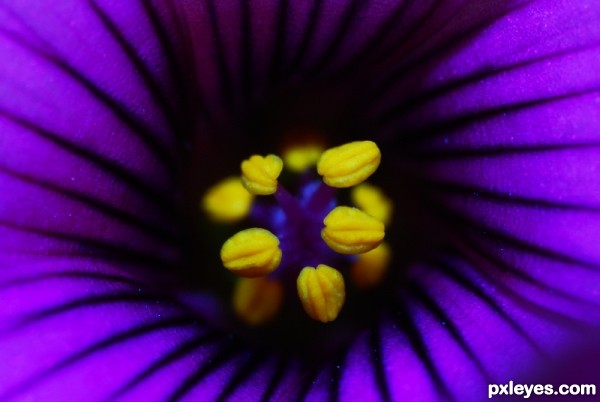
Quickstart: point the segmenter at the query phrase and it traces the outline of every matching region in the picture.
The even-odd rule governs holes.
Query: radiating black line
[[[156,303],[158,297],[141,292],[134,292],[130,290],[125,292],[121,291],[110,294],[104,294],[87,296],[70,300],[64,303],[40,310],[36,312],[24,315],[16,324],[11,326],[8,331],[13,332],[43,320],[75,310],[96,306],[129,302],[136,303]]]
[[[213,133],[224,132],[219,126],[216,117],[209,106],[197,75],[200,68],[195,58],[196,50],[193,41],[194,36],[190,28],[190,22],[187,17],[188,13],[178,8],[182,4],[178,2],[167,2],[167,5],[176,19],[175,28],[181,43],[179,47],[183,55],[183,60],[179,64],[175,58],[170,63],[172,72],[171,75],[177,87],[177,91],[180,95],[186,127],[190,132],[190,136],[195,135],[193,131],[197,126],[198,121],[202,119],[207,128],[207,133]],[[168,50],[172,53],[172,46],[168,46],[168,35],[166,32],[163,46],[167,46]],[[150,7],[151,19],[153,14],[153,9]],[[207,135],[203,132],[195,134],[200,135]],[[158,21],[158,15],[155,19]]]
[[[439,273],[453,281],[457,285],[461,286],[471,294],[476,297],[488,306],[495,314],[501,318],[535,350],[538,354],[543,355],[543,352],[528,333],[514,320],[504,310],[495,300],[480,287],[476,286],[473,282],[458,269],[455,264],[452,264],[445,260],[437,257],[432,264],[436,267]]]
[[[71,142],[63,138],[57,133],[45,129],[25,119],[15,115],[5,110],[0,109],[0,116],[49,141],[61,148],[93,165],[109,173],[116,179],[121,182],[125,183],[127,187],[138,193],[145,199],[157,206],[163,213],[173,217],[175,214],[175,209],[171,200],[134,175],[118,164],[102,155],[97,154],[77,144]]]
[[[294,390],[296,394],[295,402],[300,402],[304,401],[310,390],[315,383],[318,376],[322,372],[318,368],[314,368],[310,370],[306,368],[302,370],[303,379],[300,382],[299,388]]]
[[[184,128],[181,124],[178,117],[174,106],[170,103],[154,77],[134,47],[122,33],[119,28],[101,8],[97,5],[96,0],[88,0],[88,3],[99,18],[106,31],[112,36],[122,49],[127,58],[138,74],[139,74],[154,100],[160,107],[163,112],[174,135],[181,134]]]
[[[443,399],[454,401],[455,400],[440,374],[435,364],[428,348],[419,329],[412,319],[411,313],[406,305],[406,301],[394,300],[394,304],[397,311],[391,317],[395,321],[399,328],[400,333],[407,337],[412,349],[423,364],[437,391]]]
[[[91,279],[105,281],[117,284],[129,285],[129,286],[142,288],[147,286],[147,284],[137,280],[128,277],[87,271],[74,271],[47,272],[39,273],[32,276],[20,277],[2,281],[0,284],[0,291],[13,287],[16,287],[54,279]]]
[[[336,402],[340,401],[340,392],[342,376],[350,346],[341,349],[337,354],[332,360],[331,367],[331,380],[329,383],[329,402]]]
[[[594,213],[600,212],[600,206],[583,205],[570,203],[562,201],[528,197],[520,195],[510,194],[492,189],[488,189],[469,184],[435,181],[428,178],[419,179],[419,184],[424,187],[429,187],[432,191],[466,196],[468,197],[477,194],[477,198],[490,201],[517,205],[539,209],[540,208],[564,211],[576,211]]]
[[[407,10],[411,0],[405,0],[398,3],[393,11],[385,17],[385,20],[380,23],[375,33],[369,37],[365,44],[359,50],[349,61],[345,62],[341,70],[335,72],[335,74],[344,77],[351,75],[355,71],[363,66],[367,60],[372,60],[371,55],[375,52],[380,51],[381,47],[385,40],[391,33],[393,29],[398,27],[399,22],[404,16]]]
[[[99,257],[108,260],[114,260],[122,262],[129,261],[141,264],[148,267],[161,268],[166,268],[171,267],[172,262],[159,255],[153,255],[146,251],[139,250],[123,244],[100,239],[86,238],[76,234],[62,233],[45,229],[29,227],[11,222],[0,220],[0,225],[9,228],[66,242],[76,246],[77,250],[71,250],[70,255],[83,255]]]
[[[172,350],[166,353],[149,366],[139,373],[133,378],[113,393],[106,402],[115,400],[132,390],[136,386],[144,381],[159,371],[184,358],[197,349],[221,340],[222,334],[215,332],[207,332],[179,345]]]
[[[470,149],[462,149],[458,148],[450,149],[442,149],[410,152],[419,162],[442,161],[458,159],[483,158],[489,158],[510,156],[524,154],[532,154],[550,152],[573,150],[585,150],[589,149],[600,148],[600,142],[596,141],[591,141],[587,142],[558,144],[534,144],[512,145],[494,145]]]
[[[527,1],[508,8],[503,12],[497,13],[491,13],[489,17],[472,26],[453,35],[449,35],[446,40],[442,40],[437,46],[434,46],[419,56],[408,60],[407,63],[400,65],[398,69],[390,73],[389,76],[382,80],[379,85],[373,87],[373,97],[378,98],[383,97],[385,93],[393,89],[395,82],[408,74],[412,70],[419,68],[450,49],[452,49],[462,41],[468,38],[475,38],[480,31],[490,26],[494,23],[523,8],[533,0],[527,0]],[[452,18],[447,18],[442,27],[446,27],[448,23],[452,22]],[[441,29],[437,29],[428,38],[428,40],[434,37]],[[424,41],[422,41],[414,45],[423,46]],[[462,7],[457,10],[457,13],[463,10]],[[370,96],[368,102],[374,101]],[[468,5],[466,2],[463,7]]]
[[[223,347],[215,357],[207,360],[202,363],[194,374],[187,377],[185,381],[174,390],[167,399],[171,402],[180,401],[187,395],[207,376],[212,373],[239,353],[243,348],[241,344],[236,342]]]
[[[219,402],[227,401],[233,394],[255,371],[265,361],[268,356],[264,351],[257,351],[252,353],[246,361],[237,367],[216,399]]]
[[[374,324],[369,332],[368,342],[369,346],[369,358],[371,365],[374,369],[373,374],[379,395],[382,401],[388,402],[392,402],[392,397],[384,366],[383,360],[384,356],[383,355],[381,338],[378,323]]]
[[[327,45],[317,60],[310,68],[307,73],[309,76],[314,74],[321,75],[322,71],[327,63],[335,58],[340,49],[341,45],[359,16],[362,7],[369,4],[361,0],[351,0],[350,5],[346,5],[339,26],[333,36],[333,38]]]
[[[422,28],[435,12],[443,0],[435,0],[427,7],[423,13],[413,20],[411,24],[406,28],[398,38],[394,40],[394,43],[379,51],[380,55],[372,55],[369,61],[373,68],[379,64],[384,62],[384,59],[392,54],[403,45],[411,38]],[[359,96],[355,97],[355,101],[351,109],[357,113],[364,114],[372,105],[377,103],[377,101],[385,91],[379,88],[382,84],[376,83],[364,88]],[[361,61],[357,61],[358,65],[356,68],[366,68],[366,66],[361,66]],[[406,0],[408,4],[412,0]],[[381,77],[380,72],[376,76]],[[401,63],[406,62],[402,59]],[[371,83],[371,79],[367,82]],[[406,51],[404,53],[409,54]]]
[[[60,371],[87,358],[96,353],[102,351],[118,344],[126,342],[149,334],[154,332],[171,328],[183,327],[193,325],[196,321],[189,318],[179,317],[171,317],[169,318],[120,331],[102,340],[69,356],[54,364],[50,367],[21,382],[16,386],[10,388],[0,395],[0,399],[7,400],[23,392],[36,384],[45,380]]]
[[[203,100],[200,101],[201,95],[196,74],[199,70],[195,58],[195,47],[192,42],[192,35],[189,29],[189,23],[186,12],[182,8],[182,3],[167,1],[166,6],[174,20],[175,37],[179,40],[173,41],[154,9],[150,4],[144,3],[151,22],[158,36],[159,42],[167,59],[171,78],[174,82],[176,94],[180,100],[179,105],[182,109],[182,114],[184,118],[184,124],[187,129],[188,135],[193,135],[192,129],[194,125],[197,113],[201,110],[202,114],[207,113]],[[174,49],[178,49],[181,56],[179,60]],[[181,29],[184,24],[186,29]],[[207,118],[212,119],[212,115]]]
[[[527,253],[544,257],[549,259],[567,263],[594,270],[599,270],[600,266],[596,263],[572,256],[560,251],[553,250],[548,248],[511,235],[497,228],[485,225],[464,213],[453,210],[445,205],[441,203],[429,200],[429,205],[434,205],[430,213],[437,214],[443,211],[448,220],[456,223],[458,228],[467,227],[484,234],[488,238],[494,241],[503,243]]]
[[[534,340],[506,313],[500,307],[493,298],[478,288],[452,264],[438,260],[437,265],[444,268],[438,272],[447,276],[456,283],[460,284],[487,304],[513,328],[518,333],[522,336],[537,353],[543,356],[545,355],[544,351],[537,346]],[[483,275],[495,282],[495,287],[500,289],[516,302],[536,316],[548,320],[557,321],[568,327],[585,330],[588,324],[580,320],[568,316],[558,311],[553,310],[529,299],[523,295],[518,293],[509,286],[500,281],[495,280],[487,275],[485,271],[478,271]]]
[[[260,400],[262,402],[268,402],[272,400],[273,395],[280,383],[285,374],[286,368],[288,361],[285,357],[279,357],[278,362],[272,376],[268,383]]]
[[[501,66],[489,66],[461,77],[451,79],[424,91],[413,94],[409,97],[396,103],[379,117],[382,120],[392,119],[397,115],[406,113],[416,109],[431,100],[437,98],[463,87],[473,84],[519,69],[529,67],[542,62],[546,62],[552,59],[559,58],[578,52],[591,50],[598,47],[599,43],[593,43],[562,50]]]
[[[13,42],[51,64],[55,66],[73,79],[73,81],[78,83],[110,110],[113,114],[131,130],[159,160],[167,172],[173,176],[175,175],[176,169],[173,156],[167,150],[168,148],[157,139],[161,135],[153,131],[140,122],[130,109],[101,88],[89,78],[73,67],[65,61],[45,50],[36,48],[6,29],[0,27],[0,33]],[[15,16],[23,26],[27,28],[35,37],[49,49],[53,48],[19,17]]]
[[[218,20],[217,12],[213,3],[213,0],[204,0],[209,18],[209,24],[212,32],[215,54],[219,76],[219,83],[225,106],[234,111],[233,87],[231,82],[225,55],[224,46],[221,36]]]
[[[531,285],[551,294],[562,297],[566,300],[584,305],[597,307],[599,305],[591,301],[566,292],[561,288],[556,288],[538,280],[526,270],[517,267],[510,264],[506,261],[483,249],[483,245],[478,242],[465,242],[463,246],[465,256],[474,266],[478,266],[483,262],[492,269],[504,273],[508,273]],[[493,280],[492,276],[484,270],[479,271],[489,279]]]
[[[588,324],[580,320],[575,319],[564,314],[550,309],[535,302],[516,292],[503,284],[496,281],[496,287],[500,288],[514,300],[518,302],[522,307],[537,316],[547,319],[551,316],[552,321],[575,327],[584,327]],[[490,230],[480,228],[473,228],[473,222],[467,221],[457,221],[455,212],[450,211],[440,204],[436,204],[430,210],[432,214],[436,215],[440,220],[456,230],[456,228],[460,228],[464,235],[469,236],[467,229],[474,230],[478,232],[486,231],[486,236]],[[473,286],[468,279],[460,280],[460,276],[453,277],[454,281],[463,285],[467,289],[485,301],[489,301],[492,308],[495,303],[492,299],[487,300],[486,295]],[[535,348],[535,344],[523,330],[513,327],[521,335]],[[452,269],[452,266],[446,266],[444,271],[439,271],[447,276]],[[497,314],[504,317],[509,324],[511,322],[509,316],[495,310]],[[477,271],[483,275],[494,281],[492,277],[483,270]],[[444,266],[444,261],[437,261],[435,266]],[[480,242],[479,237],[472,238],[472,242]],[[498,245],[500,240],[494,240],[494,244]],[[452,270],[457,275],[457,269]]]
[[[300,43],[295,54],[292,58],[287,67],[285,73],[289,75],[298,70],[303,63],[312,41],[315,35],[318,22],[322,16],[323,0],[313,0],[312,6],[310,12],[308,24],[306,24],[306,29],[305,29]]]
[[[165,28],[156,12],[155,8],[151,6],[149,0],[141,0],[142,7],[148,17],[161,48],[161,54],[165,56],[169,70],[169,74],[175,86],[176,93],[181,101],[178,106],[182,107],[181,111],[185,119],[178,129],[178,131],[171,133],[180,140],[187,140],[186,136],[191,136],[191,130],[193,126],[191,123],[194,111],[191,107],[188,91],[192,88],[194,80],[187,74],[183,70],[187,63],[182,63],[178,59],[175,49],[179,49]],[[166,4],[171,11],[176,2],[167,1]],[[193,57],[185,61],[193,64]],[[180,34],[179,38],[183,40],[184,36]],[[174,24],[178,29],[178,23]]]
[[[484,121],[502,115],[514,113],[520,110],[529,109],[557,102],[575,98],[600,92],[600,86],[558,95],[553,95],[541,98],[516,102],[504,105],[489,107],[485,109],[479,109],[475,111],[470,111],[450,117],[444,120],[431,119],[432,124],[414,128],[405,128],[403,135],[396,138],[396,146],[409,146],[424,140],[428,140],[476,122]]]
[[[140,231],[148,235],[172,244],[177,240],[173,233],[166,231],[163,226],[151,223],[126,211],[122,210],[96,198],[62,187],[46,181],[41,180],[32,176],[11,170],[4,167],[0,163],[0,172],[26,183],[40,188],[72,199],[92,209],[97,211],[103,215]]]
[[[458,327],[450,316],[444,311],[442,306],[438,303],[420,283],[411,279],[407,287],[409,293],[413,294],[413,299],[421,303],[424,308],[427,309],[438,322],[444,322],[443,328],[449,333],[452,338],[465,353],[485,379],[487,383],[493,383],[492,379],[488,371],[461,333]]]
[[[437,216],[440,222],[445,222],[452,232],[459,232],[461,238],[469,238],[473,240],[467,245],[470,251],[476,253],[493,264],[494,259],[490,260],[488,253],[484,252],[482,246],[476,245],[481,242],[480,236],[471,236],[473,230],[480,233],[484,233],[488,238],[493,236],[491,228],[480,225],[473,220],[469,220],[439,203],[433,202],[431,198],[423,203],[428,204],[432,216]],[[533,313],[543,318],[552,316],[554,320],[562,322],[572,326],[581,326],[586,324],[540,305],[521,295],[501,283],[497,283],[497,287],[502,287],[505,292],[520,300],[521,305],[525,305]],[[442,260],[436,259],[433,266],[444,266],[444,270],[439,271],[446,276],[451,272],[455,274],[452,279],[463,286],[490,305],[497,313],[510,323],[510,317],[500,310],[495,310],[495,301],[472,285],[469,279],[460,274],[458,269]],[[542,248],[531,250],[527,242],[525,247],[518,241],[509,236],[500,238],[491,239],[495,245],[502,244],[506,247],[511,247],[522,252],[527,252],[539,255],[543,258],[551,259],[554,257],[543,254],[553,252]],[[536,349],[535,342],[519,327],[512,327],[519,333]],[[589,304],[586,300],[578,300],[562,291],[561,296],[580,303]],[[581,261],[560,261],[588,268],[592,267],[583,265]],[[477,271],[492,281],[496,280],[484,270]],[[510,269],[514,274],[515,268],[504,264],[494,269],[499,269],[503,266]]]
[[[244,100],[251,101],[254,86],[253,82],[255,78],[254,77],[253,46],[252,30],[250,5],[247,0],[238,0],[239,6],[241,6],[242,13],[241,42],[241,85],[242,96]]]
[[[287,28],[288,24],[289,0],[281,0],[277,2],[277,21],[275,34],[275,40],[270,67],[269,79],[271,87],[272,86],[276,85],[281,78],[281,75],[283,68],[286,41],[288,36],[288,32]]]

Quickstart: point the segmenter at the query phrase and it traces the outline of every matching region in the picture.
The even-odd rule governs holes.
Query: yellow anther
[[[321,233],[323,239],[331,249],[342,254],[358,254],[367,252],[375,248],[383,241],[385,234],[385,229],[384,224],[375,218],[358,209],[344,206],[340,206],[333,209],[324,219],[324,227]]]
[[[350,273],[352,281],[360,288],[367,288],[379,284],[387,272],[391,256],[391,252],[389,247],[386,243],[382,243],[380,246],[366,253],[360,255],[357,260],[352,266]]]
[[[243,161],[241,165],[242,175],[242,185],[251,193],[257,195],[269,195],[276,192],[278,184],[277,180],[283,168],[283,162],[278,156],[270,154],[265,157],[258,155],[253,155],[248,159]]]
[[[253,277],[264,276],[272,272],[279,266],[282,256],[282,252],[279,246],[279,239],[273,234],[267,230],[259,228],[250,228],[237,233],[226,241],[221,248],[221,259],[225,267],[238,276],[247,277]]]
[[[324,323],[332,321],[336,319],[340,312],[345,300],[345,288],[343,276],[337,270],[326,265],[320,264],[316,269],[312,267],[305,267],[300,273],[297,279],[297,288],[299,297],[306,313],[312,318]]]
[[[283,287],[280,282],[264,278],[254,278],[250,279],[242,278],[236,283],[233,295],[233,308],[236,314],[244,321],[250,325],[259,326],[271,321],[277,314],[283,302]]]
[[[375,186],[365,183],[363,183],[358,186],[353,188],[351,194],[352,202],[363,211],[381,221],[386,225],[388,225],[391,219],[393,209],[393,205],[390,199],[386,197],[382,190]]]
[[[222,222],[231,223],[242,219],[247,216],[251,208],[253,197],[242,185],[239,177],[229,177],[210,188],[203,197],[201,204],[202,209],[208,214],[210,218],[218,222]]]
[[[294,172],[301,172],[316,164],[324,149],[320,145],[312,144],[307,144],[305,145],[299,145],[288,148],[284,153],[283,156],[284,161],[287,168]]]
[[[333,148],[329,149],[322,154],[317,165],[317,170],[327,185],[338,188],[350,187],[359,184],[373,174],[380,164],[381,158],[381,154],[379,149],[375,143],[371,141],[358,141],[349,143]]]

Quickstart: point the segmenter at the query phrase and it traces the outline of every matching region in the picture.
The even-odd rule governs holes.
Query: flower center
[[[323,151],[318,145],[307,145],[291,148],[284,155],[284,160],[275,155],[254,155],[241,163],[241,178],[228,178],[209,189],[202,201],[203,210],[216,222],[233,223],[247,218],[254,226],[238,232],[224,242],[220,254],[224,267],[239,277],[233,292],[232,302],[234,311],[242,320],[251,325],[259,325],[269,322],[279,313],[283,304],[291,297],[297,297],[307,315],[313,319],[325,323],[335,320],[342,310],[346,296],[346,276],[356,288],[366,288],[379,284],[386,272],[390,257],[390,249],[384,242],[385,226],[390,220],[392,204],[379,188],[363,182],[377,170],[381,159],[380,149],[372,141],[357,141]],[[293,194],[278,181],[285,165],[295,180]],[[336,193],[345,188],[351,188],[350,198],[355,207],[338,205]],[[320,179],[312,169],[316,163]]]

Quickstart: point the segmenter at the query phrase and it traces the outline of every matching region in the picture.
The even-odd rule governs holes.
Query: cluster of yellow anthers
[[[337,253],[359,255],[351,268],[350,277],[357,286],[363,288],[372,286],[380,282],[386,271],[390,257],[389,247],[383,241],[386,226],[389,222],[393,206],[379,188],[362,182],[378,169],[381,158],[380,150],[373,141],[357,141],[323,151],[316,146],[294,147],[284,155],[288,169],[297,172],[302,171],[316,163],[318,172],[328,186],[339,188],[353,187],[350,199],[361,209],[344,206],[335,207],[324,219],[321,237],[326,244]],[[276,315],[283,300],[283,286],[277,280],[268,278],[269,274],[278,268],[282,259],[282,252],[278,238],[268,230],[259,228],[250,228],[237,233],[224,243],[221,250],[221,258],[224,266],[233,273],[241,277],[234,292],[233,303],[235,312],[249,324],[259,325],[269,321]],[[242,178],[228,178],[208,191],[203,200],[203,208],[213,219],[223,222],[234,222],[248,215],[255,195],[270,195],[277,192],[279,176],[285,164],[277,155],[258,156],[254,155],[241,163]],[[305,311],[311,318],[323,322],[333,321],[338,317],[345,300],[345,287],[343,275],[337,270],[321,263],[316,267],[304,267],[297,278],[297,292]]]

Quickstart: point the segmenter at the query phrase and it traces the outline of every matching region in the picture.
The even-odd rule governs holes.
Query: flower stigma
[[[234,286],[232,300],[233,310],[240,319],[252,327],[270,323],[282,310],[284,303],[298,304],[310,318],[323,323],[335,321],[341,313],[347,296],[347,290],[371,288],[383,280],[389,264],[391,253],[390,248],[384,243],[385,227],[389,223],[393,205],[380,188],[363,182],[377,170],[381,160],[380,150],[373,141],[356,141],[323,151],[320,145],[305,144],[286,150],[282,159],[275,155],[253,155],[241,163],[241,175],[239,179],[228,178],[208,190],[201,203],[204,210],[215,222],[230,223],[245,219],[252,221],[254,227],[239,231],[224,242],[220,254],[223,265],[229,272],[239,277]],[[340,189],[358,186],[347,199],[352,199],[354,206],[338,205],[336,194]],[[283,175],[285,187],[279,180],[284,168],[291,174]],[[345,276],[354,285],[349,289],[345,283]],[[297,297],[288,297],[296,292]]]

